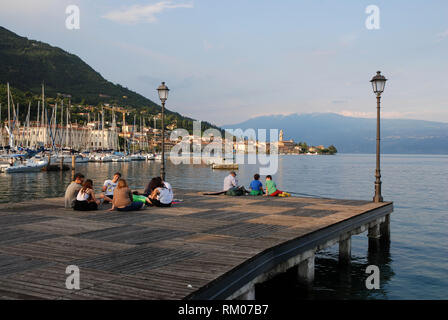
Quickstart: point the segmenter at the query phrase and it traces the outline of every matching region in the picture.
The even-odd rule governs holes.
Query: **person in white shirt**
[[[112,202],[113,198],[114,191],[117,186],[118,182],[118,181],[121,177],[121,173],[117,172],[114,175],[112,180],[106,180],[104,183],[102,190],[104,193],[104,202]]]
[[[173,189],[172,188],[171,184],[165,181],[163,181],[163,185],[164,185],[166,189],[168,189],[170,197],[171,197],[171,201],[173,201],[174,197]]]
[[[238,181],[236,178],[236,174],[233,170],[228,176],[226,176],[224,180],[223,191],[227,191],[232,188],[237,188],[238,186]]]
[[[223,187],[223,191],[224,191],[229,195],[234,195],[236,194],[231,194],[232,191],[239,193],[238,195],[243,195],[246,193],[250,193],[243,187],[245,186],[238,186],[238,181],[236,178],[236,174],[233,170],[229,175],[225,177]]]
[[[148,199],[150,203],[151,206],[164,207],[170,207],[173,200],[173,193],[172,188],[170,184],[166,182],[163,182],[162,179],[157,179],[154,185],[154,189],[152,193]]]

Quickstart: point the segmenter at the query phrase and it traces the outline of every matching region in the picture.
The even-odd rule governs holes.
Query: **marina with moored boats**
[[[86,125],[81,125],[76,122],[71,121],[71,103],[64,107],[64,99],[53,105],[46,104],[44,87],[42,84],[42,99],[38,103],[35,119],[31,119],[31,102],[28,106],[25,119],[21,113],[20,105],[15,103],[8,83],[7,86],[7,95],[8,99],[7,112],[8,118],[2,122],[0,104],[0,172],[5,173],[28,172],[34,172],[42,170],[52,165],[60,166],[61,170],[66,165],[84,164],[90,162],[124,162],[153,160],[160,161],[162,156],[156,152],[156,129],[152,129],[153,137],[153,152],[150,152],[149,130],[144,126],[144,120],[140,118],[140,126],[136,125],[136,116],[132,126],[126,125],[124,114],[121,129],[116,123],[115,108],[111,108],[111,121],[106,121],[104,106],[92,122],[88,113]]]

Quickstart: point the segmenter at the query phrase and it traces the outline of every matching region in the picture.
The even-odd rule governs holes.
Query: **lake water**
[[[367,249],[368,241],[365,233],[352,238],[352,263],[349,269],[340,269],[337,262],[337,246],[317,254],[315,282],[311,292],[305,292],[293,281],[294,275],[287,273],[259,287],[257,293],[259,298],[300,299],[448,299],[448,293],[448,156],[420,155],[382,155],[382,168],[383,194],[385,200],[394,202],[395,209],[391,217],[391,245],[389,253],[369,254]],[[274,179],[281,190],[334,198],[372,200],[374,183],[375,155],[340,155],[333,156],[280,156],[279,169]],[[0,202],[20,201],[26,199],[63,196],[66,185],[70,182],[71,172],[65,172],[10,174],[0,174]],[[104,179],[119,170],[133,188],[143,188],[150,178],[159,174],[159,162],[135,162],[131,163],[99,163],[79,164],[77,170],[93,180],[98,191]],[[190,188],[198,190],[220,190],[227,171],[213,171],[208,166],[190,165],[175,166],[167,161],[167,180],[176,188]],[[371,264],[379,265],[381,272],[381,288],[377,290],[367,290],[364,283],[367,276],[364,269]],[[247,186],[258,169],[257,165],[240,165],[238,176],[239,182]]]

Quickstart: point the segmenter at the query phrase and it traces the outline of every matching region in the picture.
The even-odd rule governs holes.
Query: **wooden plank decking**
[[[176,196],[184,201],[170,208],[150,208],[137,212],[108,212],[104,210],[93,212],[77,212],[63,209],[63,199],[57,198],[11,204],[0,205],[0,299],[168,299],[225,297],[234,287],[256,275],[253,265],[259,266],[269,257],[271,264],[282,254],[293,250],[301,240],[326,230],[336,232],[335,225],[339,228],[350,228],[349,222],[365,223],[373,215],[383,216],[392,211],[392,203],[375,204],[365,201],[295,198],[203,196],[196,192],[184,192],[178,189]],[[68,264],[80,267],[81,290],[68,290],[65,286],[66,276],[65,271]],[[265,269],[273,266],[265,263]]]

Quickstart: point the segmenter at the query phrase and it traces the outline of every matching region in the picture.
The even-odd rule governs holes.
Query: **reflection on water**
[[[337,245],[316,256],[316,278],[314,289],[309,293],[302,293],[285,274],[287,281],[282,286],[280,277],[268,292],[272,297],[319,299],[331,298],[380,299],[448,299],[448,250],[446,245],[448,241],[448,187],[448,156],[402,155],[384,155],[382,161],[383,197],[394,202],[395,210],[391,217],[391,241],[390,253],[372,255],[367,252],[367,235],[354,236],[352,240],[352,254],[354,258],[350,270],[340,270],[337,261]],[[279,162],[279,169],[274,179],[281,190],[338,198],[371,200],[373,195],[375,155],[338,155],[334,156],[282,156]],[[71,172],[0,174],[0,202],[17,201],[28,199],[63,196],[66,185],[70,182]],[[159,174],[159,162],[134,162],[130,163],[91,163],[78,165],[78,170],[94,180],[96,189],[100,190],[103,181],[119,170],[133,188],[143,188],[150,178]],[[214,171],[206,166],[181,165],[175,166],[167,162],[167,179],[174,187],[201,190],[220,190],[227,171]],[[365,269],[370,263],[379,265],[381,272],[381,290],[366,290],[364,283],[367,276]],[[258,169],[258,165],[241,165],[238,174],[239,182],[247,186]]]

